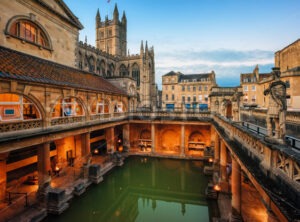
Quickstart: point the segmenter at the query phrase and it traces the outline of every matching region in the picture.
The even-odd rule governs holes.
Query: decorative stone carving
[[[286,101],[286,84],[280,80],[280,71],[278,67],[274,67],[273,70],[273,76],[274,80],[275,81],[270,84],[269,88],[264,91],[264,95],[270,95],[269,98],[269,103],[267,115],[267,128],[268,134],[265,138],[266,141],[271,142],[275,142],[284,143],[284,140],[286,132],[286,112],[287,108]],[[275,136],[273,136],[273,132],[272,121],[274,121],[275,125]]]

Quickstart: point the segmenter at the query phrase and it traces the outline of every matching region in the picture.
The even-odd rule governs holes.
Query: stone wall
[[[289,45],[283,49],[275,53],[275,65],[276,67],[280,67],[280,71],[283,72],[287,71],[286,70],[294,68],[300,66],[300,40],[298,40],[293,43]]]
[[[5,30],[0,33],[0,45],[9,48],[49,60],[68,66],[75,67],[75,58],[76,44],[78,41],[79,29],[71,25],[46,9],[34,1],[16,0],[1,0],[1,8],[6,10],[1,10],[0,17],[0,26],[1,30]],[[52,46],[50,50],[38,46],[29,42],[26,42],[6,34],[6,27],[9,22],[14,16],[18,16],[21,18],[25,18],[41,26],[48,35]],[[58,4],[56,8],[59,8]]]

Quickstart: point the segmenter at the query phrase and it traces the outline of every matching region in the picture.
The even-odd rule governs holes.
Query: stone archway
[[[232,118],[233,117],[232,112],[232,105],[231,101],[228,101],[226,105],[226,113],[225,114],[227,118]]]
[[[180,151],[180,145],[181,141],[180,140],[180,136],[179,132],[172,129],[168,129],[164,131],[163,131],[161,135],[160,148],[161,152],[166,153],[179,153]]]

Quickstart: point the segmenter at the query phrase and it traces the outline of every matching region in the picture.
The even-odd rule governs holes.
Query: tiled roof
[[[89,90],[104,92],[115,94],[123,95],[127,95],[126,92],[118,88],[103,78],[94,74],[83,71],[70,67],[65,66],[46,60],[25,54],[9,49],[0,46],[0,78],[5,79],[13,79],[41,83],[78,88]]]
[[[178,73],[174,73],[176,72],[172,71],[168,73],[163,76],[172,76],[180,74]]]
[[[198,79],[196,80],[203,78],[207,78],[211,76],[213,74],[211,73],[205,73],[201,74],[185,74],[180,76],[180,79],[188,79],[186,80],[194,79]]]

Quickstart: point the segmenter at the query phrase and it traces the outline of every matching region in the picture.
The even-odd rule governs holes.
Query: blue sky
[[[239,85],[239,79],[240,73],[251,72],[258,63],[261,72],[269,72],[274,64],[273,53],[300,38],[300,31],[299,27],[300,21],[300,0],[294,0],[113,0],[109,3],[105,0],[64,0],[85,27],[79,34],[82,41],[87,36],[89,44],[95,45],[95,16],[98,7],[103,20],[107,14],[111,18],[115,3],[118,4],[120,16],[125,9],[128,22],[128,47],[131,53],[139,53],[141,40],[148,40],[149,45],[153,45],[155,50],[156,74],[156,81],[160,88],[162,75],[172,70],[188,74],[215,71],[217,78],[217,83],[222,86],[232,86]]]

